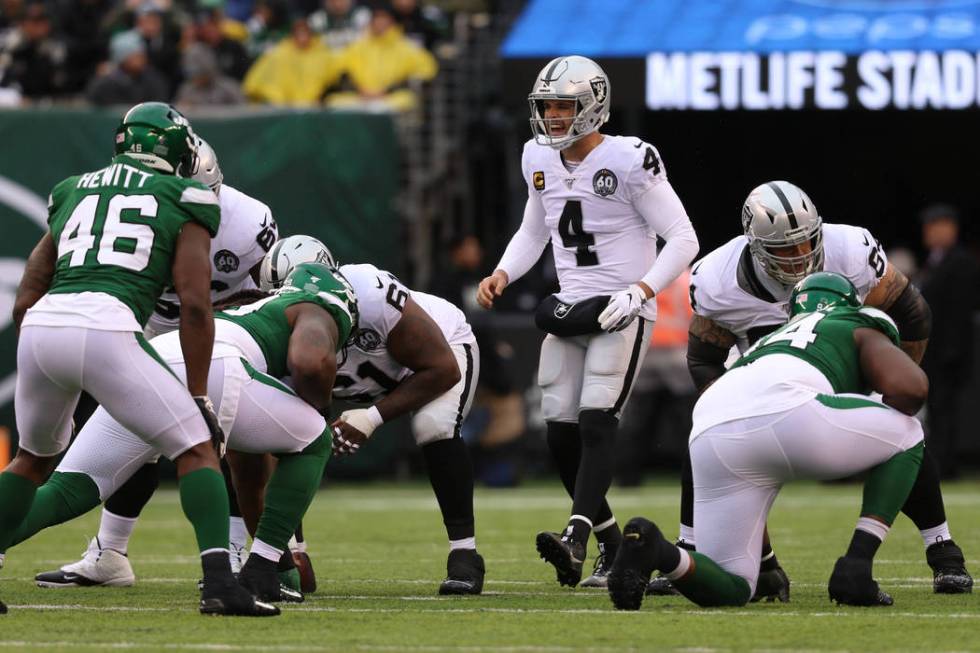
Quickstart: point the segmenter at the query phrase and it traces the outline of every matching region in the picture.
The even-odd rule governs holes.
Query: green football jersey
[[[336,288],[316,293],[300,290],[288,290],[250,304],[225,310],[215,314],[216,319],[227,320],[237,324],[247,331],[260,347],[266,361],[267,373],[277,379],[290,375],[287,364],[288,345],[291,333],[286,314],[286,308],[299,303],[313,303],[323,308],[333,317],[339,332],[337,351],[342,348],[354,327],[352,315],[356,313],[353,296],[348,286],[335,279]]]
[[[858,352],[853,335],[854,330],[860,328],[875,329],[885,334],[898,346],[900,339],[896,325],[888,315],[877,309],[869,307],[852,307],[840,306],[798,315],[783,327],[761,339],[742,356],[732,367],[742,367],[770,354],[787,354],[800,358],[817,368],[828,380],[836,393],[865,393],[869,390],[861,373]]]
[[[158,172],[125,155],[117,155],[106,168],[66,179],[55,186],[49,198],[49,227],[57,250],[58,258],[49,294],[100,292],[114,296],[131,309],[140,325],[145,325],[161,292],[171,283],[171,273],[178,235],[185,222],[194,221],[204,226],[213,237],[217,233],[220,216],[218,200],[212,191],[199,182]]]

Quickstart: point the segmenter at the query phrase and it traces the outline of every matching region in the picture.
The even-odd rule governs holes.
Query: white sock
[[[126,555],[128,543],[138,519],[119,516],[103,508],[98,536],[99,545],[104,549],[110,549]]]
[[[695,546],[694,528],[680,523],[679,532],[679,541],[691,546]]]
[[[926,549],[933,544],[945,541],[952,540],[952,537],[949,529],[948,522],[944,522],[936,527],[921,530],[920,533],[923,539]]]
[[[307,545],[305,540],[301,542],[296,539],[294,534],[290,539],[288,543],[288,547],[289,551],[305,553],[307,550]]]
[[[459,550],[476,550],[476,542],[475,537],[464,538],[456,540],[449,540],[450,551]]]
[[[683,577],[690,569],[692,565],[692,559],[688,551],[679,547],[678,548],[680,555],[680,562],[676,568],[664,575],[670,580],[673,581]]]
[[[259,539],[255,538],[252,543],[250,554],[257,555],[271,561],[278,562],[282,556],[283,551],[275,548]]]
[[[856,530],[861,530],[872,535],[883,542],[887,536],[891,526],[877,520],[865,517],[860,517],[857,522],[856,526]]]
[[[230,543],[233,548],[239,549],[243,549],[247,548],[248,534],[246,526],[243,518],[232,516],[230,519]]]

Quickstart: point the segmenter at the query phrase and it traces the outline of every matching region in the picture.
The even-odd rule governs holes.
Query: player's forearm
[[[17,289],[13,311],[14,324],[18,329],[28,309],[34,305],[47,291],[53,278],[56,259],[56,251],[49,232],[38,243],[29,257],[20,283]]]
[[[451,389],[459,382],[461,375],[454,358],[452,368],[442,368],[436,367],[428,368],[415,372],[399,383],[394,390],[375,405],[381,416],[386,422],[413,411],[418,410]]]
[[[182,296],[179,336],[186,369],[187,387],[192,396],[203,396],[207,394],[207,381],[213,347],[214,331],[213,315],[209,301],[201,302],[196,300],[189,303]]]
[[[680,200],[669,183],[664,182],[655,186],[634,201],[634,205],[637,211],[654,231],[665,240],[666,244],[654,264],[641,280],[656,293],[661,291],[682,273],[693,261],[699,250],[699,244],[695,230]]]
[[[318,411],[324,414],[331,406],[332,390],[336,374],[336,361],[332,361],[323,361],[322,365],[291,370],[293,388],[297,395]]]
[[[658,256],[654,264],[641,280],[656,294],[679,277],[694,259],[699,250],[699,244],[693,228],[688,221],[687,228],[670,238]]]
[[[916,364],[921,364],[926,349],[928,344],[928,339],[922,339],[924,340],[910,341],[902,341],[900,347]]]
[[[545,214],[543,206],[539,199],[530,196],[526,204],[521,226],[511,239],[496,269],[502,270],[508,275],[508,283],[512,283],[527,273],[540,257],[549,240],[549,233],[545,223]]]
[[[730,350],[734,343],[734,336],[727,330],[708,319],[696,314],[692,319],[690,327],[687,355],[687,361],[689,372],[699,393],[704,391],[708,386],[724,374],[726,361]]]

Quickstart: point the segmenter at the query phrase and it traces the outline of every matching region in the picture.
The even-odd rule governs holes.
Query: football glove
[[[611,296],[607,305],[598,318],[599,324],[603,331],[612,332],[619,331],[626,328],[636,317],[647,299],[645,294],[638,284],[632,284],[626,289]]]
[[[219,458],[223,458],[225,454],[225,436],[215,413],[213,404],[209,397],[205,396],[195,396],[193,398],[203,417],[211,436],[211,442]]]

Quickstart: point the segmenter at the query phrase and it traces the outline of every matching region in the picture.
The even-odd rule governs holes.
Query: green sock
[[[209,468],[200,468],[179,478],[179,490],[181,503],[184,513],[194,528],[200,552],[216,549],[229,549],[229,501],[224,479],[219,471]]]
[[[727,572],[707,556],[697,552],[690,552],[693,569],[682,578],[673,581],[676,588],[687,598],[701,607],[744,606],[751,597],[749,584],[744,578]]]
[[[11,472],[1,472],[0,477],[0,554],[5,553],[12,541],[18,527],[29,512],[38,487],[29,479]]]
[[[864,484],[864,488],[861,515],[878,517],[891,525],[904,504],[917,477],[923,456],[924,443],[920,442],[916,446],[898,454],[873,468]]]
[[[45,528],[62,523],[86,513],[100,504],[99,489],[93,480],[85,474],[74,472],[55,472],[47,482],[38,489],[29,512],[16,530],[10,546],[23,542]]]
[[[278,464],[268,484],[265,497],[265,506],[256,530],[255,538],[277,549],[286,550],[288,543],[313,499],[321,481],[325,465],[331,454],[330,439],[322,435],[300,453],[279,456]]]

